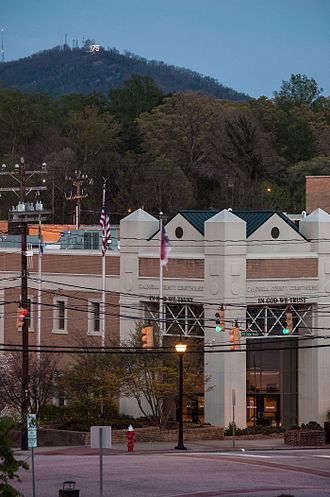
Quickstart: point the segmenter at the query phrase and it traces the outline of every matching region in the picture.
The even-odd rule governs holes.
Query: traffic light
[[[147,349],[151,349],[155,346],[154,345],[153,326],[145,326],[141,328],[141,334],[142,348]]]
[[[25,320],[28,316],[29,312],[27,309],[20,307],[18,307],[17,312],[17,319],[16,324],[17,330],[22,330]]]
[[[229,330],[229,342],[231,342],[230,350],[239,350],[240,348],[240,329],[238,323],[238,322],[236,319],[234,327]]]
[[[222,331],[225,331],[224,309],[224,308],[222,305],[215,314],[215,320],[216,324],[215,331],[218,333]]]
[[[293,333],[293,319],[292,312],[286,312],[286,321],[283,322],[282,329],[282,334],[284,335],[288,335]]]

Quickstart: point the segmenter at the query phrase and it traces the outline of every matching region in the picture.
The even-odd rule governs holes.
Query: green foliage
[[[13,480],[21,481],[17,473],[20,468],[28,469],[28,465],[25,461],[17,460],[14,455],[11,445],[9,431],[15,427],[15,422],[12,418],[4,417],[0,417],[0,493],[1,497],[15,497],[23,495],[13,487],[10,482]]]
[[[322,430],[323,428],[318,422],[314,421],[309,421],[309,422],[305,424],[303,423],[300,425],[295,425],[291,426],[290,430]]]
[[[243,431],[241,428],[237,427],[236,423],[229,423],[229,425],[224,431],[224,435],[229,436],[233,435],[235,429],[235,435],[242,435]]]
[[[29,57],[12,62],[7,62],[0,65],[0,79],[7,88],[14,87],[22,91],[31,93],[42,92],[56,98],[66,94],[79,93],[85,95],[89,94],[93,91],[108,94],[109,88],[120,88],[124,81],[135,75],[140,75],[153,78],[161,89],[166,93],[189,90],[198,91],[224,99],[240,101],[249,99],[249,97],[230,88],[224,86],[214,79],[189,70],[153,60],[149,61],[132,53],[126,52],[122,54],[114,48],[106,50],[102,47],[98,53],[88,53],[85,48],[79,49],[71,49],[67,46],[42,51]]]
[[[175,417],[175,404],[177,399],[179,379],[179,363],[177,354],[164,355],[155,351],[143,351],[143,353],[131,354],[132,353],[122,354],[123,373],[125,380],[121,390],[122,394],[135,399],[144,417],[154,424],[164,428],[170,420]],[[195,339],[195,345],[191,340],[189,344],[196,353],[184,358],[183,363],[184,398],[193,398],[196,393],[201,390],[201,383],[203,367],[203,352],[198,353],[198,346],[202,346],[200,340]],[[131,335],[126,345],[141,351],[140,329],[142,324],[139,324]],[[174,351],[174,337],[168,337],[164,339],[163,346],[169,350]],[[155,342],[157,345],[157,333],[155,329]]]
[[[299,74],[292,74],[289,81],[282,81],[282,85],[279,92],[274,91],[275,102],[279,105],[285,108],[292,106],[306,105],[310,106],[316,102],[320,96],[322,89],[318,87],[318,85],[314,78],[309,78],[305,75]]]
[[[236,426],[236,423],[235,426],[235,435],[259,435],[257,434],[269,435],[275,433],[282,433],[285,431],[283,428],[274,426],[264,426],[258,425],[251,427],[249,427],[242,429]],[[228,427],[225,429],[224,434],[229,436],[234,434],[233,433],[233,425],[231,422]]]
[[[319,430],[324,428],[317,422],[315,421],[309,421],[309,422],[305,424],[303,422],[301,425],[301,429],[314,430]]]
[[[316,157],[310,160],[299,162],[288,168],[288,185],[290,185],[292,204],[295,210],[305,210],[306,176],[329,175],[330,173],[330,156],[328,157]]]
[[[157,215],[161,209],[169,217],[184,209],[219,209],[231,207],[235,210],[262,209],[277,209],[289,212],[305,209],[304,184],[306,174],[330,174],[330,98],[318,98],[314,83],[301,77],[290,82],[298,85],[300,89],[271,100],[264,97],[257,100],[240,101],[220,100],[209,96],[212,92],[203,93],[190,91],[173,93],[163,97],[164,86],[161,79],[134,69],[146,64],[151,69],[160,70],[164,78],[168,67],[154,62],[148,63],[130,54],[124,57],[114,50],[91,54],[79,49],[67,49],[44,52],[45,59],[56,61],[60,67],[53,65],[48,83],[53,85],[53,76],[61,72],[68,58],[73,72],[77,71],[82,84],[89,83],[88,90],[78,93],[79,87],[71,88],[72,94],[63,95],[56,101],[45,95],[23,93],[17,90],[0,89],[0,160],[12,169],[21,156],[28,156],[28,167],[47,162],[48,176],[48,191],[42,194],[42,202],[48,207],[54,206],[54,223],[72,222],[72,204],[64,200],[64,193],[70,195],[69,184],[64,180],[77,168],[88,174],[92,181],[85,185],[81,223],[97,225],[102,197],[102,176],[107,177],[111,186],[110,206],[112,223],[116,225],[128,211],[142,206],[149,212]],[[123,58],[129,62],[129,70],[119,76],[116,84],[112,85],[106,78],[98,80],[106,83],[106,89],[99,89],[93,78],[97,70],[105,71],[108,63],[116,65]],[[4,218],[17,198],[9,192],[1,198],[0,213]],[[61,85],[72,84],[71,70],[55,89],[62,95]],[[0,66],[0,80],[2,71],[16,69],[9,62]],[[2,177],[3,187],[9,186],[9,177]],[[81,78],[85,68],[91,79]],[[37,64],[40,54],[29,61]],[[271,193],[265,193],[264,186],[271,187]],[[32,91],[39,89],[36,81]],[[290,105],[282,105],[284,99]]]

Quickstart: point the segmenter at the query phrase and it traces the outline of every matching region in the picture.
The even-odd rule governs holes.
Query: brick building
[[[183,337],[187,340],[198,339],[204,343],[204,369],[211,388],[199,393],[206,422],[227,427],[232,418],[233,391],[236,404],[236,423],[241,427],[258,423],[287,426],[312,420],[323,422],[330,407],[330,364],[327,310],[330,292],[330,216],[320,208],[300,220],[299,226],[281,212],[181,211],[165,225],[172,247],[167,267],[163,275],[163,337]],[[159,318],[159,220],[140,209],[121,220],[121,237],[120,252],[108,252],[106,256],[106,338],[126,339],[137,321],[151,319],[156,329]],[[100,322],[101,284],[101,257],[97,250],[64,250],[45,253],[42,259],[42,344],[72,344],[77,335],[94,336],[101,342]],[[20,288],[19,274],[20,254],[7,248],[0,253],[1,282],[0,295],[4,304],[0,322],[0,343],[20,343],[21,337],[15,326],[16,310]],[[37,263],[34,259],[34,267],[30,269],[29,294],[32,300],[30,343],[36,343],[36,301],[38,288]],[[237,320],[241,331],[241,345],[239,350],[229,351],[229,331]],[[220,305],[224,305],[226,331],[218,333],[215,329],[215,314]],[[120,411],[140,415],[135,401],[121,398]],[[292,319],[292,333],[284,336],[283,329],[289,314]]]

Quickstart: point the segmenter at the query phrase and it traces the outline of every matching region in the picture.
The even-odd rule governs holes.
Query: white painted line
[[[231,457],[235,457],[239,456],[243,457],[264,458],[270,458],[274,456],[268,455],[262,455],[244,452],[234,452],[230,451],[232,452],[194,452],[189,454],[196,455],[209,455],[207,456],[218,455]]]

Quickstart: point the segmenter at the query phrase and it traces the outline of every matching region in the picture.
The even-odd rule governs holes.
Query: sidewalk
[[[191,441],[183,442],[188,452],[216,452],[237,451],[242,450],[246,451],[279,450],[290,450],[299,449],[299,447],[292,447],[284,444],[284,438],[269,438],[252,440],[240,439],[236,439],[235,444],[231,437],[224,440],[205,440]],[[99,454],[99,449],[92,449],[87,446],[66,446],[64,447],[38,447],[34,450],[36,454],[53,455],[78,455],[76,456]],[[179,452],[184,453],[183,449],[179,451],[175,449],[176,442],[156,442],[135,442],[133,454],[162,453]],[[118,443],[114,443],[111,449],[103,449],[103,455],[121,455],[125,454],[132,455],[128,452],[126,444]],[[25,454],[27,451],[15,450],[16,455]]]

